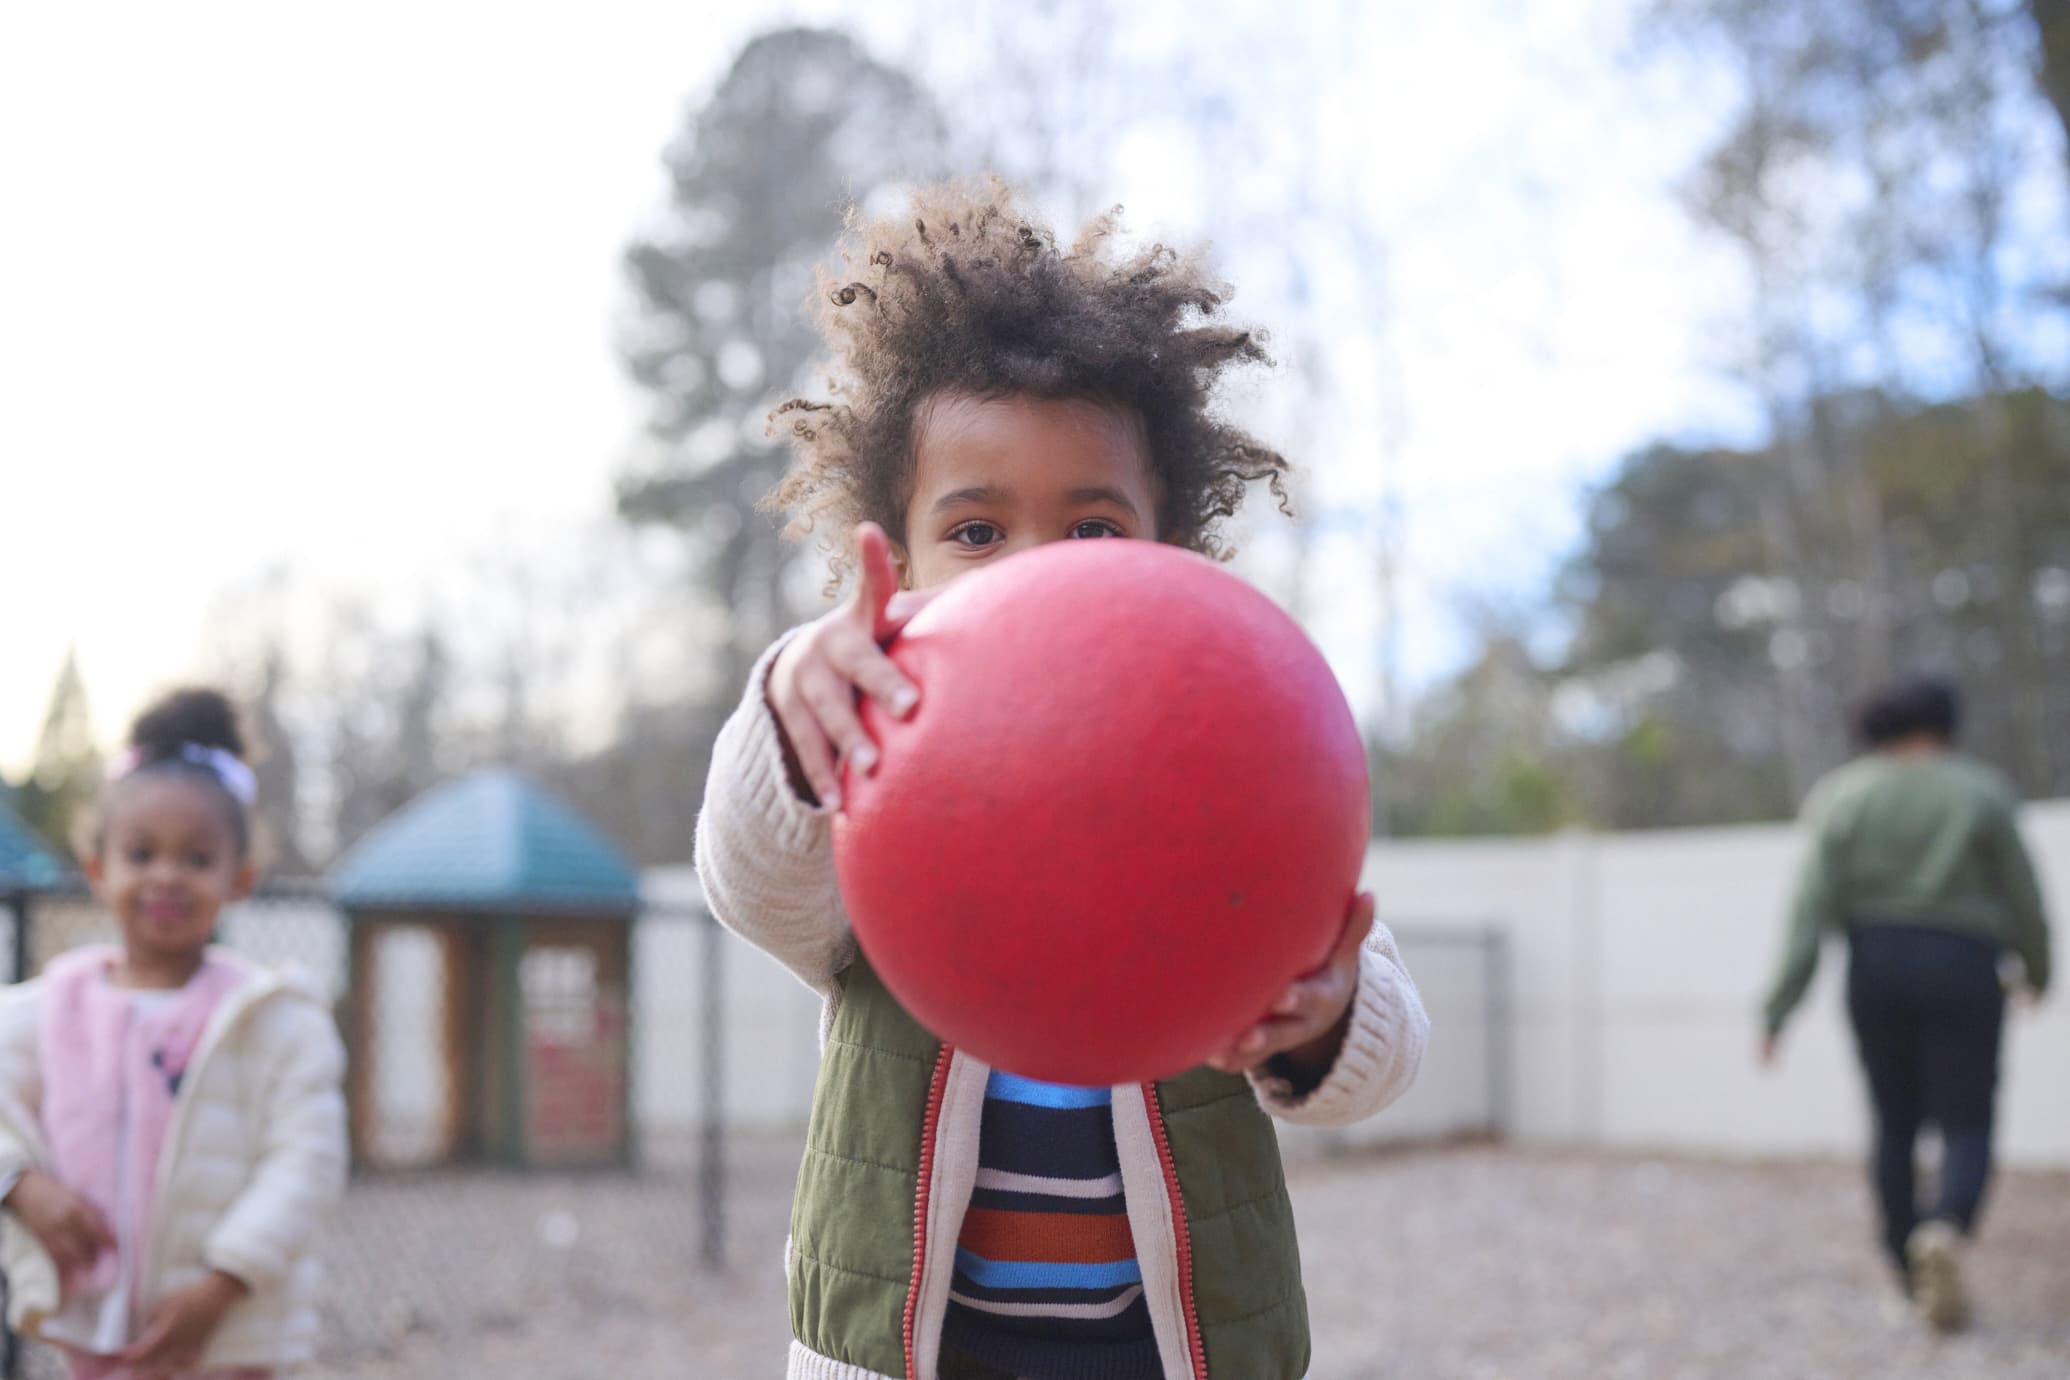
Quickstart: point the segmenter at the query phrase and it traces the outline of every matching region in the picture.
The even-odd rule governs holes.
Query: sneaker
[[[1961,1239],[1955,1227],[1948,1222],[1936,1220],[1923,1223],[1912,1232],[1906,1247],[1912,1270],[1915,1303],[1921,1316],[1936,1330],[1945,1333],[1962,1330],[1969,1322],[1969,1305],[1960,1274]]]

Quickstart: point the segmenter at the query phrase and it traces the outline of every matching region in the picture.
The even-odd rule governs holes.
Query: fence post
[[[11,939],[11,982],[21,982],[30,976],[31,947],[31,892],[25,887],[14,892],[11,901],[14,917]]]
[[[26,887],[14,892],[10,901],[14,920],[11,937],[11,982],[21,982],[29,976],[28,967],[31,950],[31,893]],[[4,1322],[9,1286],[4,1276],[0,1276],[0,1379],[19,1380],[22,1362],[20,1338]]]
[[[708,1268],[722,1268],[725,1254],[724,1235],[725,1139],[723,1086],[724,1054],[723,939],[717,919],[707,910],[700,910],[702,925],[701,999],[703,1020],[703,1050],[700,1110],[701,1138],[700,1164],[701,1236],[702,1259]]]
[[[1508,934],[1500,924],[1488,926],[1484,948],[1487,1013],[1486,1025],[1491,1131],[1497,1137],[1506,1138],[1512,1130],[1512,1020],[1508,955]]]
[[[0,1376],[7,1380],[18,1380],[21,1375],[21,1341],[13,1330],[0,1323]],[[4,1309],[9,1301],[9,1287],[4,1275],[0,1275],[0,1309]]]

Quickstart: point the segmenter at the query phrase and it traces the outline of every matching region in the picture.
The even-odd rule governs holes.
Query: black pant
[[[1903,1272],[1906,1242],[1920,1218],[1915,1182],[1914,1143],[1923,1122],[1939,1127],[1944,1149],[1937,1205],[1927,1216],[1948,1220],[1966,1234],[1974,1227],[1988,1186],[2004,1000],[1996,947],[1980,939],[1921,926],[1858,925],[1851,930],[1847,1001],[1876,1115],[1872,1173],[1882,1213],[1885,1245]]]

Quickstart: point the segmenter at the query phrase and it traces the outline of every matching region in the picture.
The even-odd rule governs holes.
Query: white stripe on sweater
[[[1143,1293],[1142,1285],[1132,1285],[1113,1300],[1097,1303],[1075,1304],[1030,1302],[1014,1303],[974,1298],[952,1290],[949,1298],[961,1306],[994,1315],[1016,1317],[1047,1317],[1069,1319],[1101,1319],[1114,1317],[1127,1310]]]
[[[979,1168],[975,1183],[977,1188],[997,1191],[1081,1199],[1098,1199],[1118,1195],[1124,1190],[1119,1171],[1097,1179],[1077,1179],[1023,1174],[991,1168]]]

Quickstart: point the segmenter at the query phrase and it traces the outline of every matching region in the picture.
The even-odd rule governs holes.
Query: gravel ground
[[[1940,1380],[2062,1380],[2070,1375],[2070,1174],[2005,1174],[1968,1278],[1980,1301],[1977,1329],[1952,1341],[1936,1341],[1892,1301],[1896,1291],[1873,1249],[1870,1198],[1861,1172],[1847,1164],[1762,1164],[1553,1154],[1476,1149],[1312,1166],[1294,1180],[1317,1345],[1313,1380],[1369,1380],[1373,1377],[1529,1380]]]
[[[1988,1231],[1969,1271],[1981,1314],[1972,1334],[1938,1342],[1896,1310],[1872,1248],[1866,1187],[1852,1165],[1763,1164],[1464,1148],[1299,1163],[1291,1167],[1317,1340],[1313,1379],[1702,1380],[1928,1380],[2061,1380],[2070,1375],[2070,1175],[2021,1173],[2001,1177]],[[716,1276],[700,1270],[692,1174],[581,1177],[439,1176],[357,1184],[332,1238],[337,1294],[318,1375],[343,1380],[598,1380],[737,1380],[778,1375],[786,1333],[779,1259],[797,1144],[778,1140],[735,1147],[730,1268]]]

